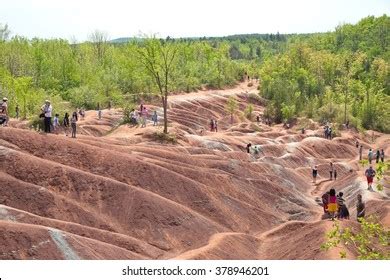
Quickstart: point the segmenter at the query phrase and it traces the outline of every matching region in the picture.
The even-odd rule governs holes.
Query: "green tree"
[[[352,227],[341,228],[339,223],[335,222],[332,229],[326,234],[327,240],[321,247],[324,250],[328,250],[332,248],[340,248],[340,258],[346,258],[347,254],[344,248],[357,253],[357,258],[364,260],[390,260],[390,252],[389,248],[390,244],[390,230],[378,222],[372,217],[367,218],[369,219],[359,218],[360,224],[358,229],[350,228]]]
[[[168,120],[167,116],[168,98],[169,93],[174,89],[174,70],[177,47],[173,42],[162,42],[155,38],[145,39],[143,47],[138,49],[139,60],[147,71],[157,87],[162,102],[164,115],[164,133],[168,134]]]
[[[233,124],[234,120],[234,114],[236,111],[238,107],[238,105],[236,99],[232,96],[230,96],[227,102],[226,107],[226,111],[230,114],[231,118],[231,124]]]

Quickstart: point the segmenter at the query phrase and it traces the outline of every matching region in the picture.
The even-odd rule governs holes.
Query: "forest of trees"
[[[103,106],[110,101],[116,106],[123,107],[130,103],[162,93],[155,78],[145,62],[145,56],[151,43],[155,44],[156,50],[173,48],[175,53],[169,73],[169,92],[192,91],[205,87],[222,88],[232,86],[243,79],[245,73],[252,77],[260,78],[260,94],[268,100],[267,114],[277,123],[298,116],[306,116],[317,120],[343,123],[347,120],[356,127],[390,132],[390,52],[389,48],[390,32],[390,18],[385,15],[381,17],[367,17],[355,25],[346,24],[337,27],[334,32],[301,35],[265,34],[239,35],[217,38],[202,38],[164,39],[144,38],[116,43],[109,41],[107,34],[97,31],[91,34],[88,42],[78,43],[60,39],[28,39],[12,34],[7,25],[0,24],[0,96],[8,96],[11,115],[19,104],[21,117],[36,116],[42,101],[49,97],[58,113],[70,107],[83,107],[94,110],[99,102]]]

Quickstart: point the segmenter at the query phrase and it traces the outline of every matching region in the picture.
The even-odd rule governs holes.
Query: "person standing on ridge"
[[[55,114],[55,116],[53,122],[54,133],[58,134],[58,131],[60,127],[59,118],[59,114]]]
[[[364,218],[365,216],[365,204],[362,200],[362,196],[363,195],[359,194],[357,196],[356,213],[357,211],[357,219],[360,223],[360,218]]]
[[[337,197],[338,211],[338,218],[341,219],[349,219],[350,213],[349,215],[349,211],[345,203],[345,199],[343,197],[343,192],[339,192],[338,196]]]
[[[64,116],[63,123],[64,127],[65,135],[68,136],[68,131],[70,124],[69,118],[69,114],[66,112]]]
[[[316,180],[318,173],[317,165],[315,165],[312,169],[312,171],[313,183],[316,184]]]
[[[334,167],[332,162],[330,162],[329,170],[330,176],[330,180],[333,180],[333,177]]]
[[[44,115],[44,129],[45,133],[50,133],[51,131],[51,125],[52,109],[52,105],[51,105],[49,100],[46,100],[44,105],[41,108],[42,112]]]
[[[329,191],[325,193],[324,193],[321,198],[322,199],[324,214],[325,214],[329,213],[327,211],[329,199]]]
[[[372,162],[373,156],[373,152],[371,148],[370,147],[368,154],[368,159],[370,165]]]
[[[71,120],[72,134],[71,138],[72,136],[72,138],[76,138],[76,132],[77,126],[76,126],[78,119],[77,112],[73,112]]]
[[[158,123],[158,116],[156,111],[155,110],[152,116],[153,126],[157,126],[158,125],[157,121]]]
[[[327,207],[327,211],[328,211],[330,216],[333,221],[335,217],[337,212],[338,212],[338,207],[336,193],[335,189],[330,189],[329,194],[329,201]]]
[[[212,118],[210,121],[210,131],[213,132],[214,130],[214,121]]]
[[[368,190],[373,190],[372,188],[373,180],[376,174],[375,170],[374,170],[371,165],[367,170],[366,168],[365,175],[367,179],[368,186]]]
[[[252,144],[250,143],[248,143],[246,147],[247,153],[250,153],[250,151]]]

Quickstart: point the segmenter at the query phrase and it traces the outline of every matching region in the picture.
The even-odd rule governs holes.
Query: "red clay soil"
[[[390,135],[377,134],[374,144],[367,142],[370,138],[348,131],[331,141],[323,139],[321,127],[312,121],[305,135],[301,134],[298,125],[287,131],[279,125],[270,127],[247,119],[242,113],[250,100],[257,115],[263,111],[263,101],[255,98],[256,88],[243,85],[224,91],[205,91],[172,97],[169,106],[170,131],[176,134],[177,144],[162,143],[154,134],[162,130],[161,126],[155,127],[150,123],[144,128],[121,125],[121,110],[104,110],[102,120],[98,120],[95,111],[88,111],[86,118],[78,123],[79,135],[75,140],[62,134],[41,134],[14,120],[10,122],[12,127],[0,127],[0,259],[268,259],[338,259],[337,253],[320,251],[320,246],[325,240],[325,232],[331,228],[332,221],[322,220],[322,208],[319,204],[321,194],[332,187],[345,193],[352,220],[344,223],[354,225],[356,196],[360,192],[367,202],[367,212],[375,214],[388,226],[390,222],[390,210],[388,177],[384,179],[385,191],[367,192],[362,169],[357,162],[357,150],[354,145],[356,138],[367,147],[384,148],[390,155]],[[233,125],[224,107],[229,96],[236,96],[241,110],[235,114]],[[330,160],[334,162],[339,176],[337,181],[328,181],[328,168]],[[246,154],[245,147],[248,142],[260,145],[260,152],[255,155]],[[311,166],[318,165],[319,177],[316,186],[311,181]],[[209,122],[212,117],[218,120],[219,132],[209,132]],[[150,111],[155,110],[161,115],[161,108],[146,105]]]

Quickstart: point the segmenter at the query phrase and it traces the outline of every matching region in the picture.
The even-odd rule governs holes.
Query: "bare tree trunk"
[[[168,95],[166,92],[165,97],[163,97],[163,106],[164,122],[164,134],[167,134],[168,132],[168,127],[167,129],[168,124],[167,113],[167,99]]]

